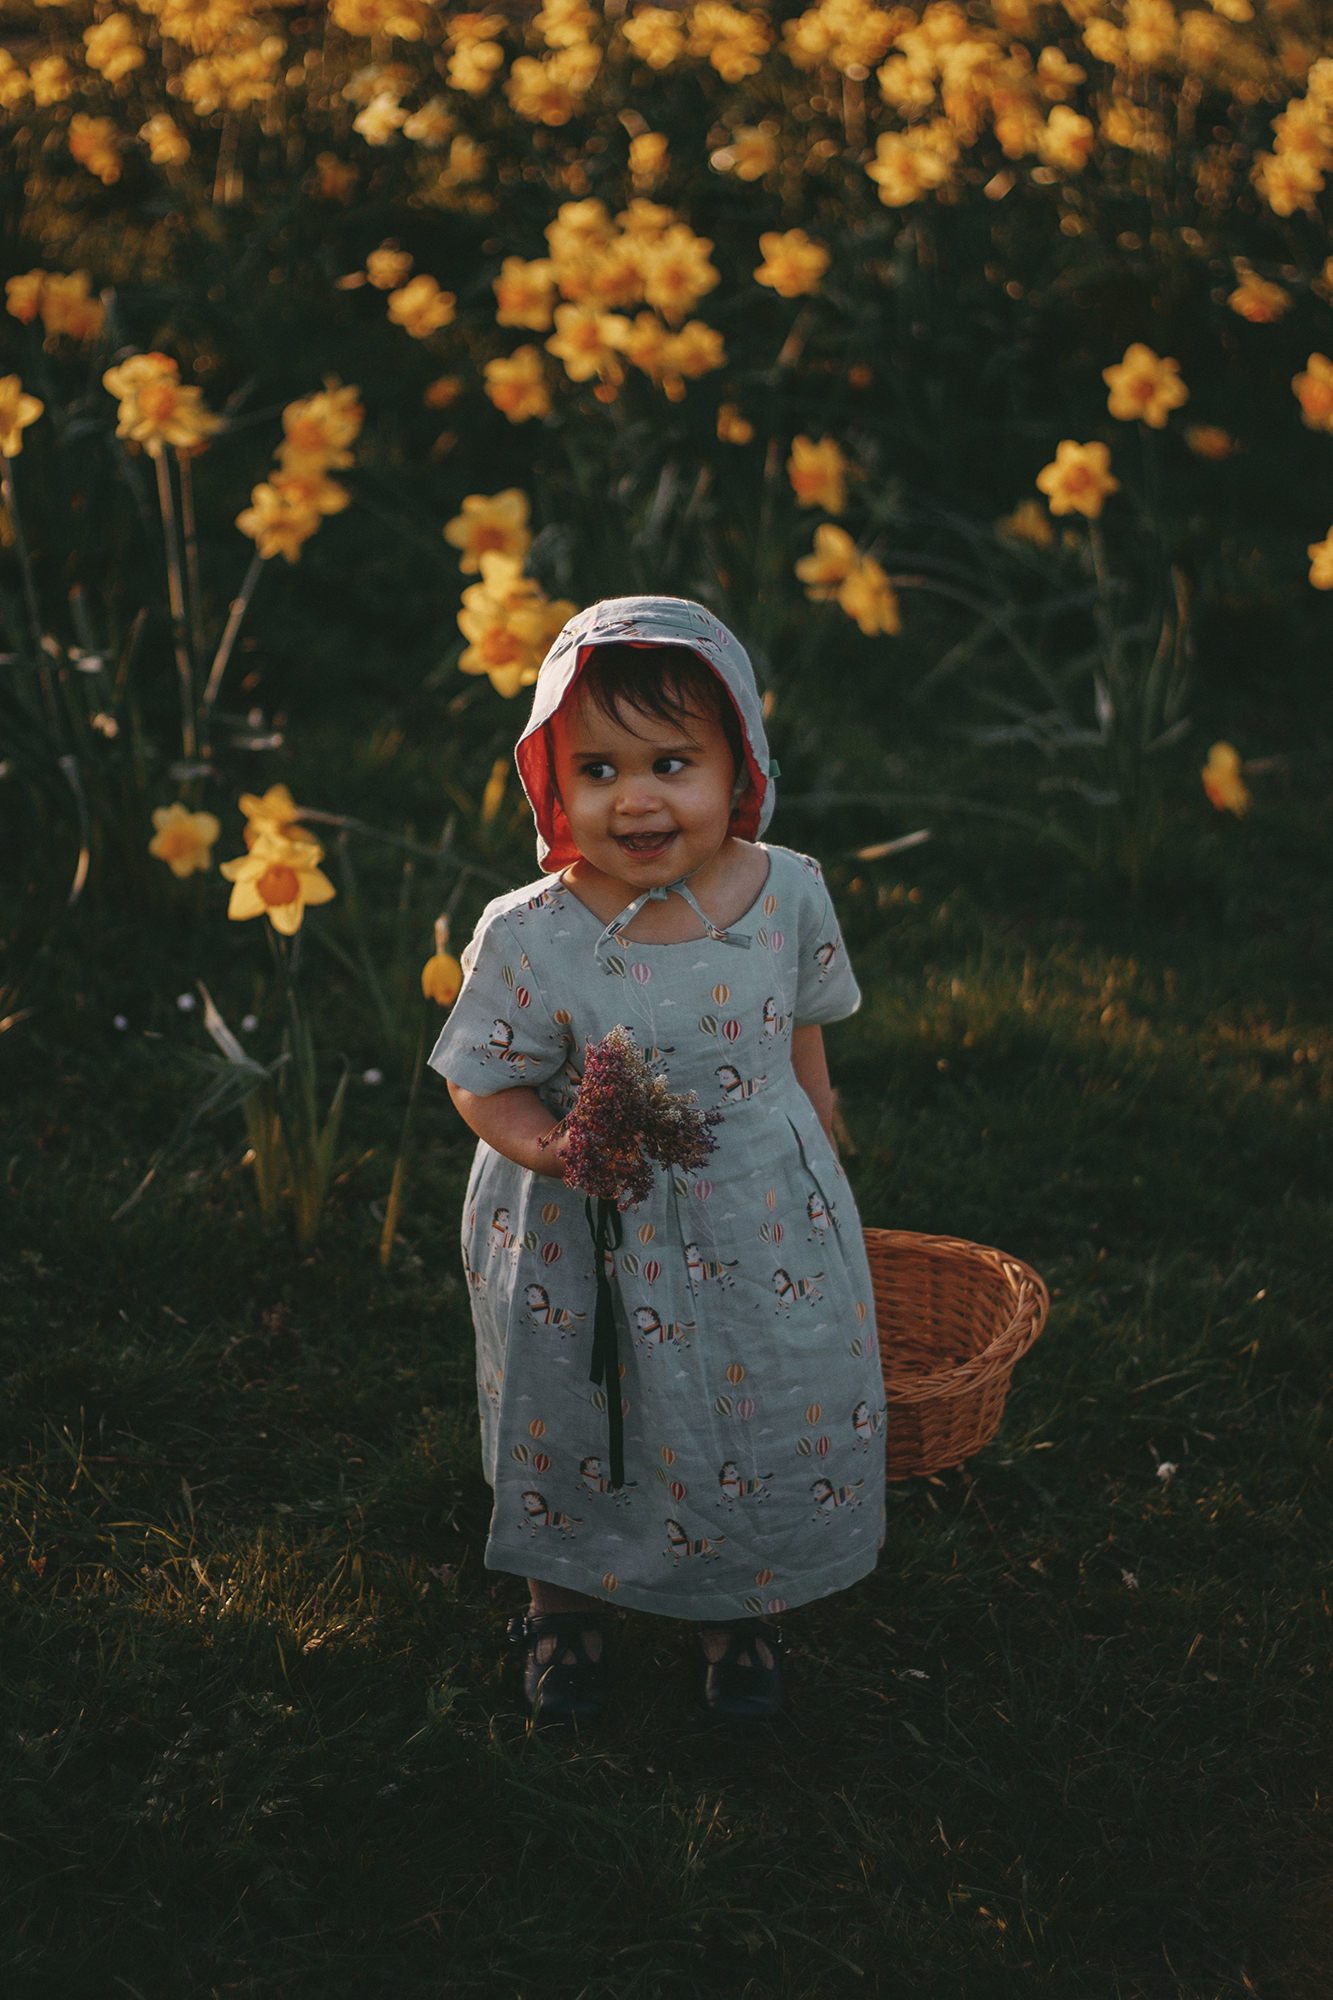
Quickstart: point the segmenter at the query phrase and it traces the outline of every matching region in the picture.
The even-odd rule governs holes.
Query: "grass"
[[[201,1033],[171,1002],[202,970],[231,1018],[265,1004],[257,939],[179,902],[175,925],[92,911],[52,963],[35,1016],[5,1037],[0,1149],[8,1216],[0,1273],[3,1462],[4,1969],[7,1992],[47,1996],[521,1996],[521,2000],[805,2000],[850,1994],[1110,2000],[1321,2000],[1333,1941],[1327,1754],[1331,1670],[1328,1313],[1333,1040],[1327,1016],[1326,749],[1240,828],[1184,813],[1181,872],[1136,907],[1050,872],[1021,846],[947,834],[895,864],[838,863],[866,828],[790,814],[775,835],[830,856],[867,1005],[831,1036],[865,1220],[997,1241],[1043,1269],[1055,1299],[1047,1334],[1017,1374],[1000,1437],[965,1470],[891,1487],[887,1549],[866,1585],[790,1616],[793,1722],[780,1743],[713,1741],[690,1716],[697,1671],[684,1627],[619,1614],[613,1630],[617,1699],[607,1728],[588,1742],[528,1732],[503,1634],[522,1587],[480,1566],[490,1498],[478,1465],[470,1331],[454,1243],[468,1149],[439,1092],[428,1092],[396,1261],[383,1273],[374,1252],[403,1099],[402,1064],[339,965],[319,961],[329,1035],[389,1080],[353,1088],[346,1172],[313,1255],[261,1231],[239,1162],[240,1119],[209,1136],[118,1226],[108,1221],[193,1088],[183,1054]],[[424,764],[388,771],[396,806],[425,786]]]

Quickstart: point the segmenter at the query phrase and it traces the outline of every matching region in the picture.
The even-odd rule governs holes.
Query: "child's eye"
[[[583,776],[598,782],[615,776],[615,767],[607,760],[593,760],[583,766]]]
[[[656,760],[653,765],[654,775],[663,776],[675,775],[686,769],[686,759],[678,757],[663,757]]]

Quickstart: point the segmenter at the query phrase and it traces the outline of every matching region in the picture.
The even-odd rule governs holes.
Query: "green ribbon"
[[[596,1286],[595,1317],[590,1382],[605,1387],[608,1424],[610,1487],[617,1490],[625,1485],[624,1467],[623,1416],[616,1321],[613,1294],[606,1266],[623,1241],[623,1229],[617,1204],[598,1198],[595,1217],[591,1198],[585,1201],[585,1212],[594,1243]]]

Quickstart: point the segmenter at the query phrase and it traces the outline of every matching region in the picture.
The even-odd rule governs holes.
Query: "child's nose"
[[[646,814],[657,810],[660,802],[660,788],[651,774],[629,776],[623,779],[616,800],[616,810],[624,814]]]

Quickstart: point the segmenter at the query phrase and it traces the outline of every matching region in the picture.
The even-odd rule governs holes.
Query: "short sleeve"
[[[849,961],[838,920],[818,865],[807,861],[811,876],[801,910],[795,1026],[822,1025],[844,1019],[857,1011],[862,998]]]
[[[502,912],[485,912],[463,956],[464,983],[429,1060],[436,1072],[478,1095],[491,1095],[518,1086],[537,1086],[562,1068],[568,1054],[567,1038],[548,1011],[533,968],[511,932]]]

